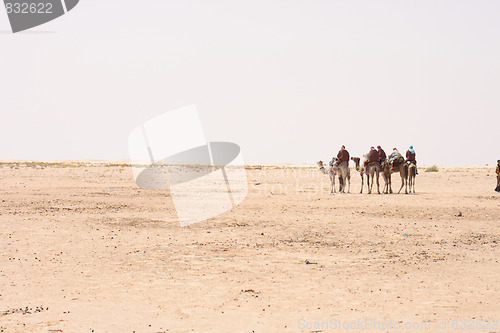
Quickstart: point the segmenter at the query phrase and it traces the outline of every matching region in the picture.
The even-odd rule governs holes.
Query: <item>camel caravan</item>
[[[376,150],[373,146],[368,153],[363,155],[363,161],[358,157],[351,157],[343,145],[335,158],[334,156],[327,167],[321,160],[317,162],[319,168],[324,174],[328,174],[331,182],[331,193],[336,193],[335,184],[336,175],[338,176],[339,184],[339,193],[345,193],[346,189],[350,194],[350,171],[349,162],[352,160],[355,164],[356,171],[359,172],[361,179],[361,186],[360,193],[363,193],[365,176],[368,194],[371,194],[375,183],[377,187],[377,193],[381,195],[379,178],[381,174],[385,185],[381,191],[386,194],[393,193],[391,175],[394,173],[398,173],[401,179],[401,185],[398,192],[399,194],[404,186],[406,194],[411,193],[415,193],[415,179],[418,174],[415,149],[411,145],[406,153],[406,160],[395,147],[389,157],[379,145]]]

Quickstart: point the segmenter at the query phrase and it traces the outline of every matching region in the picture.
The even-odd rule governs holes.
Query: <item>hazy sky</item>
[[[305,0],[198,1],[184,0],[80,0],[79,5],[65,16],[24,33],[12,34],[5,11],[0,8],[0,159],[128,159],[127,136],[139,124],[164,112],[190,104],[197,104],[207,138],[211,141],[229,141],[241,145],[245,162],[311,162],[332,157],[344,143],[353,155],[362,155],[373,145],[381,144],[389,151],[396,146],[402,151],[413,143],[420,164],[458,165],[495,163],[500,156],[500,0],[447,1]]]

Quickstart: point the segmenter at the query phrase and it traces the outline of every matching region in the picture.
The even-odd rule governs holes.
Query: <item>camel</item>
[[[317,162],[318,167],[319,165],[320,172],[321,170],[324,174],[328,174],[331,182],[331,193],[335,193],[335,177],[337,174],[337,169],[332,166],[330,166],[327,168],[326,169],[322,161],[321,160]],[[339,175],[339,182],[341,182],[341,178]]]
[[[407,178],[408,180],[407,171],[407,164],[402,161],[398,164],[396,168],[390,166],[389,160],[385,160],[382,164],[382,172],[386,181],[384,188],[384,193],[393,193],[392,188],[392,184],[391,175],[394,173],[399,173],[401,178],[401,186],[398,192],[399,194],[405,185],[405,192],[407,195]]]
[[[361,181],[361,188],[360,192],[362,195],[364,183],[364,175],[368,176],[365,172],[364,163],[361,163],[361,159],[358,157],[351,157],[351,161],[352,160],[355,162],[356,166],[356,170],[360,173]],[[387,194],[389,186],[388,185],[389,182],[387,173],[385,171],[381,165],[380,172],[383,176],[384,182],[384,193]],[[364,154],[363,156],[366,161],[367,155],[368,154]]]
[[[374,177],[376,176],[377,188],[378,194],[380,194],[379,184],[380,166],[379,162],[369,162],[367,166],[367,172],[366,170],[367,180],[368,194],[371,194],[373,186],[374,181]],[[371,186],[370,183],[370,177],[371,179]]]
[[[347,183],[347,193],[350,193],[350,169],[348,163],[350,162],[343,162],[338,165],[337,164],[338,159],[334,156],[331,161],[329,163],[332,167],[337,169],[337,173],[339,174],[340,187],[339,192],[344,193],[345,193],[345,186]]]
[[[409,192],[412,193],[412,189],[413,189],[413,193],[415,193],[415,181],[417,168],[415,164],[412,161],[408,166],[408,171],[407,176],[408,174],[408,180]]]
[[[338,175],[339,179],[339,193],[345,193],[345,184],[348,183],[348,188],[347,192],[350,193],[350,171],[347,163],[343,163],[338,166],[336,164],[337,160],[335,157],[329,163],[330,167],[326,169],[322,161],[317,162],[319,168],[324,174],[328,174],[330,178],[331,184],[331,193],[335,193],[335,175],[339,174]]]

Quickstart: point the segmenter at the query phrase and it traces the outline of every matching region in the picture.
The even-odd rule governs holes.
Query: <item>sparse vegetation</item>
[[[425,172],[438,172],[439,170],[438,166],[437,165],[433,165],[428,167],[425,169]]]

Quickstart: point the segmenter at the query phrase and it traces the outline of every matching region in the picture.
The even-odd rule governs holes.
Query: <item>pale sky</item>
[[[246,163],[283,162],[310,163],[333,156],[344,143],[352,155],[360,156],[379,143],[389,152],[394,146],[404,152],[410,144],[414,145],[419,163],[445,165],[495,164],[500,155],[500,0],[445,1],[309,0],[235,0],[231,1],[189,0],[80,0],[78,6],[61,18],[23,33],[12,34],[5,11],[0,9],[0,159],[98,159],[115,160],[128,158],[128,135],[139,124],[165,112],[196,103],[208,141],[228,141],[240,144]]]

